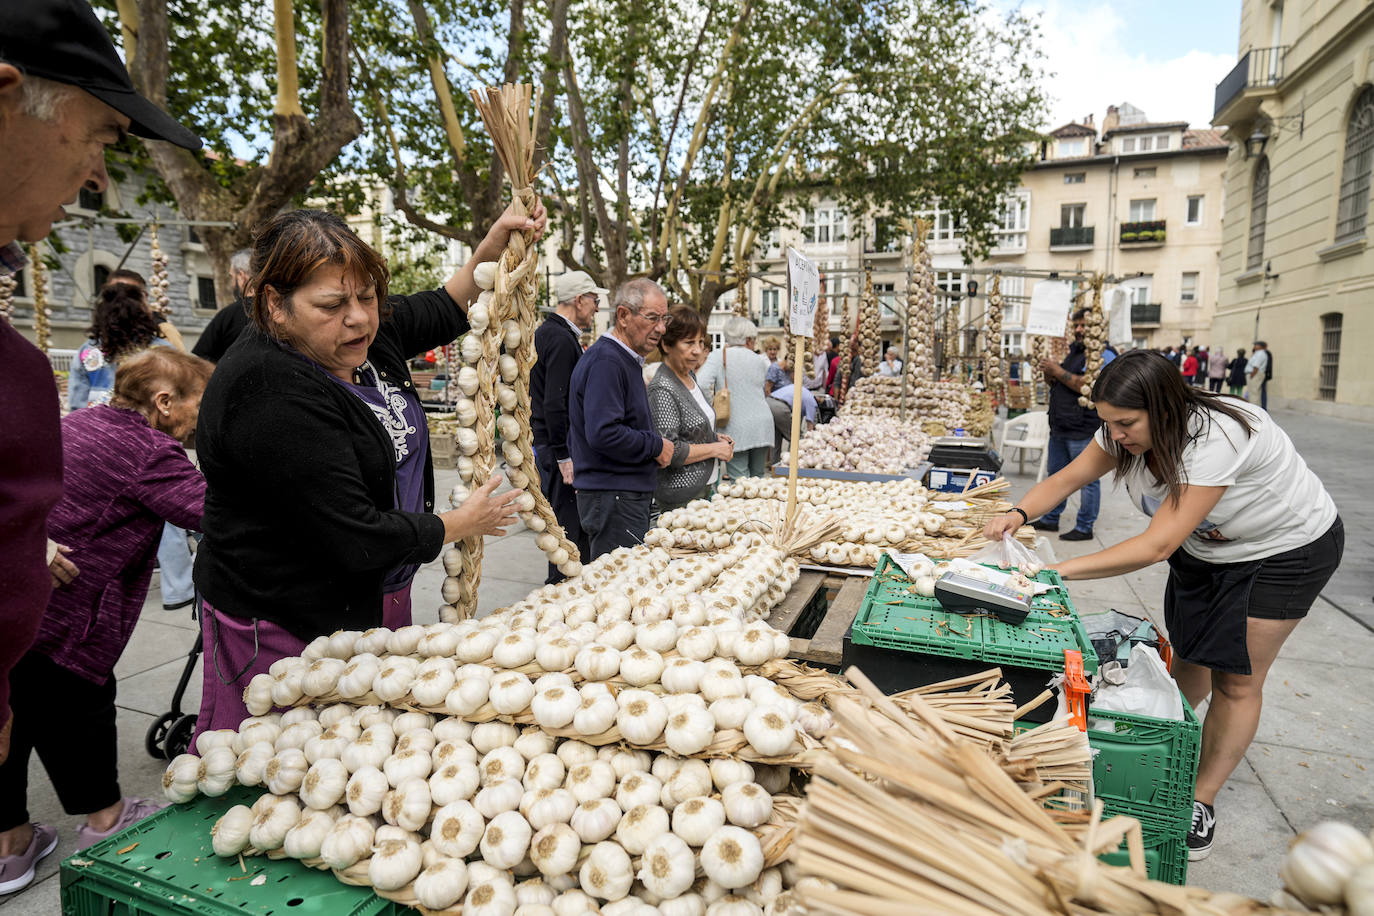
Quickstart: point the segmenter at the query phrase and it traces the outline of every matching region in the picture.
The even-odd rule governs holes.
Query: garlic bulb
[[[308,667],[301,680],[301,691],[304,696],[315,698],[331,693],[336,689],[339,678],[347,665],[343,660],[332,658],[323,658],[315,661]]]
[[[456,683],[455,666],[451,659],[440,657],[426,659],[419,667],[411,684],[411,694],[417,704],[428,707],[436,707],[443,706],[446,697]]]
[[[764,912],[763,908],[746,897],[730,894],[722,897],[707,907],[706,916],[763,916]]]
[[[1318,824],[1299,835],[1288,852],[1280,869],[1280,876],[1286,888],[1310,905],[1342,903],[1344,884],[1358,867],[1374,861],[1374,848],[1369,839],[1350,825],[1328,820]]]
[[[648,843],[643,852],[638,878],[650,892],[661,898],[671,898],[679,896],[688,890],[695,880],[696,857],[686,843],[675,834],[662,832]]]
[[[369,692],[377,675],[381,671],[380,661],[377,657],[369,654],[361,654],[348,661],[338,679],[335,689],[340,696],[349,699],[358,698]]]
[[[774,757],[786,755],[795,741],[795,726],[785,713],[773,707],[755,707],[746,719],[743,726],[744,733],[749,743],[762,757]]]
[[[513,916],[517,905],[513,887],[505,877],[494,877],[487,880],[470,885],[462,907],[463,916]],[[475,869],[469,868],[470,875]]]
[[[619,712],[616,700],[605,688],[603,684],[590,683],[583,686],[580,692],[579,706],[573,717],[573,729],[580,735],[599,735],[611,728],[616,722]]]
[[[555,637],[550,639],[544,639],[539,641],[536,648],[535,661],[546,671],[561,671],[572,667],[579,650],[578,643],[563,637]]]
[[[451,717],[445,717],[437,722],[432,730],[437,740],[441,742],[467,743],[472,733],[473,725],[459,718]]]
[[[570,825],[584,843],[594,843],[604,840],[613,834],[622,816],[621,810],[612,798],[597,798],[581,803],[570,819]]]
[[[1346,881],[1343,890],[1344,898],[1349,916],[1374,916],[1374,864],[1365,864],[1356,869]]]
[[[511,810],[497,815],[488,822],[479,845],[484,861],[497,868],[512,869],[525,858],[533,832],[529,823],[516,811]]]
[[[541,873],[547,877],[555,877],[569,873],[575,868],[580,851],[582,842],[577,833],[572,827],[563,823],[554,823],[539,829],[532,837],[530,847],[530,858]]]
[[[562,786],[566,777],[566,768],[561,759],[551,753],[546,753],[533,758],[526,767],[523,779],[523,783],[527,789],[556,788]]]
[[[480,772],[475,763],[465,761],[445,765],[431,776],[429,782],[433,804],[443,806],[455,801],[471,799],[480,784]]]
[[[446,696],[444,702],[444,710],[454,716],[463,716],[470,715],[487,702],[490,688],[490,678],[464,676],[460,668],[455,684]]]
[[[211,747],[200,759],[198,770],[196,787],[202,794],[212,797],[223,795],[235,783],[237,756],[229,745],[225,743]]]
[[[584,742],[569,740],[560,744],[555,753],[568,769],[583,763],[587,763],[598,759],[597,749]],[[595,686],[596,692],[609,697],[609,692],[604,685],[586,685],[585,691]]]
[[[212,848],[216,855],[223,857],[234,857],[247,848],[249,841],[249,834],[254,818],[252,810],[245,805],[234,805],[215,824],[211,829]]]
[[[683,756],[687,756],[701,752],[711,745],[715,735],[715,721],[711,713],[701,706],[688,706],[672,714],[667,723],[664,732],[664,739],[669,749]]]
[[[736,782],[725,787],[722,792],[722,801],[727,819],[733,825],[746,828],[756,828],[767,822],[772,812],[772,797],[757,784],[752,782]]]
[[[273,744],[280,733],[282,728],[279,719],[264,717],[250,717],[241,723],[237,739],[232,746],[240,754],[256,743],[264,743]]]
[[[622,810],[628,812],[639,805],[654,805],[658,803],[662,789],[662,782],[648,772],[632,772],[623,778],[616,790],[615,797]]]
[[[609,901],[619,900],[627,895],[634,879],[634,874],[629,854],[615,842],[599,842],[594,847],[579,871],[579,882],[583,891],[596,898]]]
[[[290,749],[303,749],[305,744],[312,738],[322,735],[323,729],[316,720],[296,721],[289,724],[284,716],[282,722],[284,728],[273,744],[278,752]]]
[[[413,777],[403,781],[395,788],[388,792],[384,798],[381,811],[383,817],[386,822],[412,832],[420,830],[428,820],[432,806],[428,783],[424,778]]]
[[[307,772],[299,791],[300,799],[307,807],[319,810],[327,809],[338,803],[344,796],[350,776],[346,768],[339,760],[332,758],[322,758],[312,765]]]
[[[511,780],[522,779],[526,766],[525,760],[513,746],[500,746],[493,749],[481,758],[479,765],[482,785],[487,786]]]
[[[311,764],[325,758],[340,758],[344,749],[359,735],[359,731],[350,722],[343,730],[334,727],[328,728],[320,734],[310,738],[305,742],[303,749],[307,762]]]
[[[353,772],[346,785],[345,796],[350,813],[356,816],[367,816],[379,811],[390,786],[384,774],[375,767],[364,766]]]
[[[444,767],[457,764],[469,763],[476,764],[477,760],[477,750],[464,740],[446,740],[436,745],[431,752],[431,758],[435,771]]]
[[[272,676],[266,673],[259,673],[254,676],[244,690],[243,697],[247,711],[252,715],[259,716],[267,713],[273,708],[272,691],[275,680]]]
[[[614,768],[608,763],[600,759],[574,766],[568,773],[566,786],[579,803],[610,796],[615,789],[616,783]]]
[[[429,751],[417,748],[397,750],[384,761],[382,768],[390,784],[394,787],[409,779],[417,778],[426,779],[432,770],[432,761]]]
[[[616,719],[616,724],[625,740],[635,745],[650,745],[659,739],[668,720],[668,711],[662,700],[654,694],[644,690],[623,690],[617,698],[619,709]]]
[[[273,756],[275,752],[272,744],[266,741],[259,741],[247,747],[236,759],[235,770],[235,778],[240,785],[249,786],[261,785],[263,780],[266,766]]]
[[[615,830],[615,838],[625,850],[634,856],[643,854],[653,838],[670,831],[670,817],[665,808],[655,804],[642,804],[626,811]]]
[[[459,859],[465,858],[477,848],[485,829],[485,822],[473,805],[466,801],[456,801],[435,810],[429,838],[443,855]]]
[[[662,619],[640,625],[636,630],[635,643],[643,648],[657,652],[665,652],[673,649],[678,641],[678,628],[670,619]]]
[[[412,882],[420,872],[422,863],[421,845],[413,839],[388,839],[378,842],[368,863],[368,880],[376,890],[396,890]]]
[[[698,796],[686,800],[676,806],[672,813],[672,831],[690,845],[696,847],[703,846],[708,839],[725,824],[726,818],[723,806],[720,802],[707,796]]]
[[[195,742],[195,752],[204,757],[212,748],[222,746],[232,748],[234,740],[239,733],[233,729],[206,730],[198,735]]]
[[[733,758],[717,758],[709,761],[709,769],[714,786],[719,790],[723,790],[727,787],[736,783],[754,781],[754,769],[749,763]]]
[[[705,916],[706,910],[706,903],[700,895],[693,893],[686,893],[676,897],[660,900],[658,906],[661,916]]]
[[[677,657],[669,660],[662,671],[661,678],[662,685],[667,692],[688,694],[696,692],[705,673],[705,666],[699,661],[684,657]]]
[[[706,673],[699,686],[699,691],[708,702],[714,702],[725,697],[743,696],[745,692],[742,678],[738,670],[732,664],[728,667],[708,665]],[[725,661],[722,659],[713,659],[713,661]]]
[[[526,664],[535,658],[538,643],[532,631],[516,631],[508,634],[500,640],[494,648],[492,654],[493,661],[502,668],[514,669]],[[503,415],[502,419],[506,419],[508,415]]]
[[[621,678],[633,686],[642,687],[658,682],[665,666],[662,655],[657,651],[637,646],[621,654],[620,672]]]
[[[285,795],[295,792],[301,785],[309,766],[303,752],[294,746],[280,751],[269,761],[264,770],[264,783],[273,794]]]
[[[399,737],[395,749],[397,753],[412,750],[417,750],[427,755],[431,754],[438,742],[432,731],[427,727],[422,726],[408,729],[402,733],[398,731]],[[397,719],[397,724],[402,724],[402,717]]]
[[[575,657],[574,665],[579,674],[587,681],[605,681],[611,679],[618,673],[620,664],[620,654],[618,650],[600,643],[592,643],[581,648]]]
[[[417,900],[422,906],[432,910],[441,910],[450,908],[462,898],[467,888],[468,881],[467,866],[461,859],[445,857],[425,867],[415,879],[413,889]]]
[[[381,667],[373,681],[372,690],[375,696],[386,703],[394,703],[408,694],[419,664],[414,658],[390,656],[386,659],[386,663]]]
[[[266,852],[281,848],[288,830],[300,819],[301,810],[295,799],[290,796],[283,796],[276,799],[276,803],[256,815],[249,829],[249,841],[252,846],[261,851]]]
[[[507,723],[497,721],[481,723],[475,726],[470,737],[470,742],[479,754],[486,754],[498,747],[512,747],[519,736],[518,729]]]
[[[715,831],[702,847],[700,858],[702,868],[709,878],[725,888],[742,888],[754,882],[762,871],[764,859],[760,844],[755,836],[742,828],[731,826],[724,826]]]
[[[518,672],[506,672],[492,678],[489,693],[489,702],[498,713],[505,715],[513,715],[524,711],[529,705],[534,695],[534,688],[528,677]]]
[[[622,653],[635,643],[636,633],[636,627],[628,621],[617,621],[610,624],[601,630],[596,639],[598,643],[611,647]]]
[[[320,858],[331,868],[341,870],[350,867],[366,855],[371,848],[374,836],[374,826],[368,818],[351,815],[343,815],[330,828],[321,845]]]
[[[409,625],[392,631],[386,645],[386,650],[389,654],[397,656],[407,656],[415,652],[426,631],[422,625]]]
[[[501,813],[518,809],[524,793],[521,783],[515,779],[509,779],[502,782],[494,783],[482,788],[473,799],[473,804],[484,818],[490,819]]]
[[[724,697],[711,702],[709,709],[715,721],[717,730],[740,729],[754,708],[753,703],[746,696],[737,695]]]
[[[566,789],[554,787],[527,791],[521,800],[519,811],[529,822],[533,829],[538,830],[555,823],[568,823],[577,807],[577,800]]]
[[[283,842],[282,849],[289,857],[297,859],[319,858],[324,839],[337,819],[339,809],[332,808],[327,810],[308,810],[303,812],[300,818],[287,832]]]
[[[696,759],[688,759],[675,771],[664,786],[665,794],[670,797],[673,804],[678,804],[696,796],[710,795],[712,783],[708,765],[704,761]]]

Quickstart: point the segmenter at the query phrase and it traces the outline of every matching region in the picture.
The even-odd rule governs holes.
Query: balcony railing
[[[1283,78],[1287,45],[1262,48],[1254,48],[1246,52],[1233,69],[1216,87],[1214,101],[1214,118],[1228,105],[1248,89],[1277,85]]]
[[[1120,227],[1120,242],[1125,245],[1162,244],[1165,240],[1166,234],[1166,220],[1149,220],[1147,221],[1123,222]]]
[[[1133,326],[1159,325],[1161,321],[1161,303],[1132,303],[1131,308],[1131,320]]]
[[[1094,242],[1094,227],[1076,226],[1078,227],[1059,227],[1050,229],[1050,248],[1063,247],[1091,246]]]

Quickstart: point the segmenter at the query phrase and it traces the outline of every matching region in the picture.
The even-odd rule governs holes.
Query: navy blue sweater
[[[655,458],[662,449],[663,441],[655,430],[640,365],[626,349],[608,334],[599,339],[585,352],[573,371],[570,388],[568,440],[574,467],[574,487],[579,490],[619,490],[652,493],[657,487],[657,465]]]

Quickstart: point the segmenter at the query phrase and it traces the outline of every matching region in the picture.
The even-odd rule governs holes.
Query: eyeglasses
[[[590,297],[595,305],[600,306],[600,300],[599,295],[592,293],[587,293],[582,295],[585,297]]]
[[[634,314],[643,319],[651,322],[652,325],[666,324],[667,316],[666,312],[654,315],[650,314],[644,314],[636,310]]]

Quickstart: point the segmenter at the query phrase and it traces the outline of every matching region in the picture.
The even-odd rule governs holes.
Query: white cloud
[[[1209,127],[1213,106],[1215,86],[1235,64],[1235,56],[1191,50],[1171,58],[1156,58],[1132,49],[1126,23],[1107,5],[1080,6],[1056,0],[1026,5],[1026,11],[1042,10],[1042,41],[1048,69],[1054,72],[1046,88],[1050,101],[1050,129],[1093,113],[1098,128],[1108,105],[1129,101],[1155,121],[1188,121],[1193,128]],[[1180,47],[1186,44],[1186,26],[1180,26]]]

